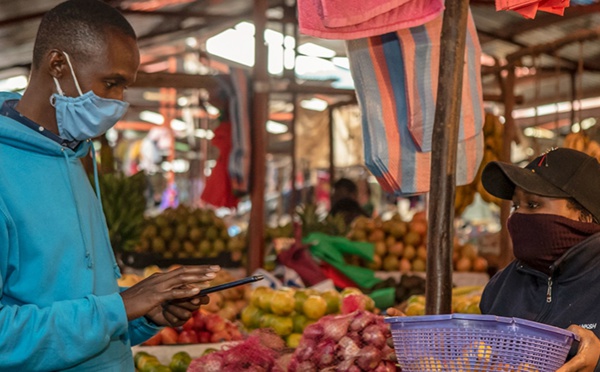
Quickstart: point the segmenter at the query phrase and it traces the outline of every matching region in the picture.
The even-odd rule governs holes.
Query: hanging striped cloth
[[[439,65],[439,48],[442,20],[441,16],[424,25],[379,36],[346,41],[351,69],[362,114],[365,160],[366,165],[386,191],[405,196],[428,192],[430,188],[431,144],[432,129],[434,121]],[[456,177],[457,185],[468,184],[473,180],[483,155],[483,107],[480,74],[480,58],[481,52],[473,20],[469,13],[459,137]]]

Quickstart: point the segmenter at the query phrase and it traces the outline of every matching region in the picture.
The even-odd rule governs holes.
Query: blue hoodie
[[[1,115],[0,120],[0,371],[48,371],[65,370],[88,371],[134,371],[130,345],[141,343],[159,330],[142,318],[128,322],[124,306],[116,280],[120,275],[111,247],[101,205],[79,160],[88,154],[91,143],[83,143],[74,151],[64,147],[16,121]],[[0,93],[0,106],[6,99],[20,99],[19,95],[11,93]]]

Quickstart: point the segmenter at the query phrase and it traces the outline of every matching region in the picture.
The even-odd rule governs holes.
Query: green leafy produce
[[[115,251],[133,251],[138,242],[144,223],[144,214],[146,206],[146,199],[144,194],[146,187],[146,178],[143,172],[141,172],[129,177],[119,173],[104,174],[99,177],[99,182],[101,193],[103,210],[108,228],[111,245]]]

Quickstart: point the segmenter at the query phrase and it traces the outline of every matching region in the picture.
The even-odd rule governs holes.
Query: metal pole
[[[253,116],[251,132],[251,141],[252,145],[251,160],[252,177],[251,182],[251,205],[249,236],[248,269],[250,273],[263,266],[264,262],[264,242],[265,208],[264,201],[266,170],[266,123],[268,119],[269,87],[267,63],[267,48],[265,43],[264,34],[267,20],[266,13],[268,9],[268,0],[254,0],[253,16],[255,28],[255,63],[253,71]]]
[[[463,72],[469,0],[457,0],[446,2],[441,35],[439,78],[436,107],[432,137],[431,180],[428,214],[430,223],[428,234],[426,293],[426,314],[451,313],[452,259],[454,220],[454,206],[458,133],[461,102]]]

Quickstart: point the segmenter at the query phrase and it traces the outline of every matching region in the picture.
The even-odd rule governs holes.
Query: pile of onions
[[[366,311],[356,311],[350,314],[340,315],[332,315],[321,318],[318,322],[311,325],[305,329],[301,340],[293,355],[289,368],[289,372],[302,372],[341,371],[358,372],[362,371],[389,372],[396,371],[394,350],[387,345],[386,340],[391,336],[389,327],[384,321],[383,317]]]
[[[245,341],[233,346],[206,355],[196,359],[191,362],[188,368],[187,372],[209,372],[232,371],[269,372],[283,372],[287,370],[287,366],[291,359],[291,353],[286,354],[285,343],[280,337],[270,330],[259,329],[252,332]]]

